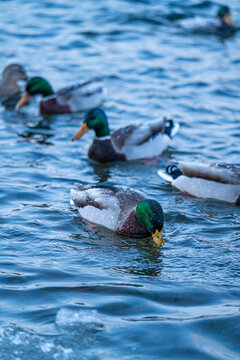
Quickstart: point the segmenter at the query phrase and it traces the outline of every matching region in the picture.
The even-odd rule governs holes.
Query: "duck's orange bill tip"
[[[72,137],[72,141],[78,140],[81,137],[89,130],[88,125],[87,127],[86,123],[82,123],[80,130]]]
[[[165,242],[165,241],[162,236],[162,230],[159,232],[157,229],[156,232],[153,234],[152,235],[154,241],[156,245],[160,246],[164,244]]]
[[[229,14],[226,14],[224,17],[225,22],[230,26],[234,26],[234,25],[231,18]]]
[[[28,102],[31,96],[28,92],[25,92],[21,98],[16,105],[15,110],[16,108],[16,110],[20,108]]]

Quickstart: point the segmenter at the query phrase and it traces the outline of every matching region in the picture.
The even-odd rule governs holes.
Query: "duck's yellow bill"
[[[16,105],[15,109],[19,109],[20,108],[28,102],[31,96],[28,92],[25,92],[21,98]]]
[[[231,18],[229,14],[226,14],[224,17],[224,22],[230,26],[234,26],[234,25]]]
[[[162,237],[162,230],[159,232],[157,229],[156,232],[153,234],[152,235],[154,241],[157,245],[161,245],[165,243],[165,241]]]
[[[83,122],[79,131],[72,137],[72,141],[78,140],[81,137],[89,130],[88,125],[87,127],[86,123]]]

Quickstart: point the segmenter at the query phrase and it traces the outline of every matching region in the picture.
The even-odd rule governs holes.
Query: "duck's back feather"
[[[126,127],[117,130],[111,134],[111,138],[113,143],[115,147],[121,151],[125,146],[138,146],[150,140],[149,139],[153,136],[159,133],[163,133],[165,126],[165,120],[158,120],[150,122],[146,123],[142,123],[137,125],[130,125]]]
[[[137,125],[132,125],[119,129],[111,134],[111,138],[112,144],[115,150],[120,153],[125,155],[127,160],[133,160],[150,157],[157,156],[161,154],[170,145],[171,141],[171,137],[175,135],[177,131],[179,126],[171,120],[162,119],[164,120],[157,120]]]
[[[92,185],[88,186],[79,185],[77,190],[71,190],[72,203],[79,208],[79,212],[82,217],[91,222],[101,225],[125,235],[146,236],[148,233],[139,223],[135,215],[135,209],[138,203],[146,198],[142,193],[124,186],[109,186],[111,185],[96,186]]]
[[[99,77],[91,80],[78,84],[60,89],[56,94],[56,98],[58,103],[62,106],[68,105],[72,112],[82,111],[86,111],[92,108],[99,106],[103,102],[104,98],[104,89],[102,81]]]
[[[181,171],[185,176],[190,177],[195,177],[226,184],[240,184],[240,171],[235,168],[231,167],[227,167],[222,165],[213,165],[197,164],[189,162],[179,162],[179,167]]]

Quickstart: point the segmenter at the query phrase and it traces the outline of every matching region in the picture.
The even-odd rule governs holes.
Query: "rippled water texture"
[[[225,162],[239,166],[240,82],[240,34],[224,40],[215,36],[194,34],[183,26],[182,22],[196,17],[212,19],[220,1],[166,1],[77,0],[21,1],[13,0],[0,2],[1,36],[1,68],[12,62],[22,63],[30,76],[40,75],[46,77],[56,89],[95,76],[103,76],[108,93],[104,107],[109,117],[112,130],[128,124],[171,115],[181,126],[172,146],[162,157],[148,162],[140,161],[102,166],[91,163],[85,155],[94,135],[90,133],[74,144],[69,140],[79,127],[83,114],[44,117],[38,113],[38,97],[18,113],[0,108],[1,203],[0,216],[1,259],[0,266],[0,356],[1,360],[68,359],[239,359],[240,355],[240,224],[240,208],[224,203],[187,197],[163,182],[156,172],[172,160],[198,160]],[[84,223],[74,208],[69,205],[69,191],[77,180],[93,183],[109,182],[131,186],[160,201],[166,214],[164,232],[166,242],[163,248],[156,248],[150,239],[139,240],[118,236],[109,230]],[[230,3],[233,21],[240,23],[240,1],[234,0]]]

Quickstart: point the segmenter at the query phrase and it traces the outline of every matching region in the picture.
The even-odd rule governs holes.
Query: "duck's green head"
[[[140,224],[149,231],[152,235],[154,242],[159,245],[164,243],[164,239],[162,237],[162,230],[164,222],[164,215],[163,210],[161,206],[157,201],[149,199],[148,199],[141,201],[137,206],[135,210],[135,214]]]
[[[34,95],[40,94],[44,96],[45,97],[46,96],[53,95],[54,93],[52,88],[50,84],[44,79],[40,77],[33,77],[27,82],[25,92],[21,99],[19,101],[16,106],[17,109],[21,107],[28,102],[29,98]]]
[[[228,6],[221,6],[218,11],[217,13],[217,17],[225,24],[229,26],[233,26],[233,24],[232,20],[230,16],[230,10]]]
[[[72,140],[76,140],[78,139],[85,134],[88,130],[92,129],[95,131],[96,137],[100,138],[103,137],[107,136],[110,134],[109,130],[107,117],[105,113],[102,109],[96,108],[94,108],[87,112],[84,120],[79,131],[73,136]]]

